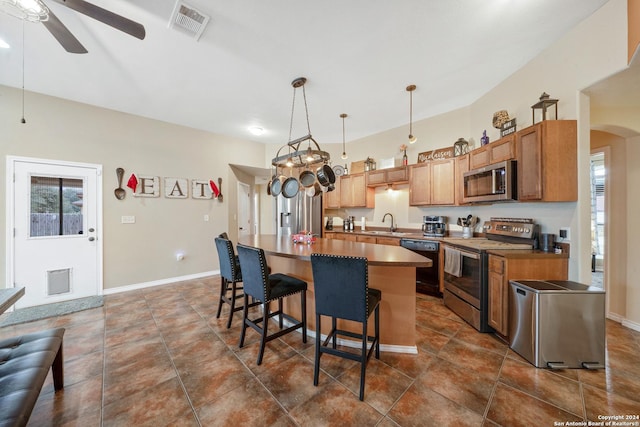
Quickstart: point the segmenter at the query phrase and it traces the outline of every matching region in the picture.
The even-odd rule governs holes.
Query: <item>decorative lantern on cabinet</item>
[[[546,116],[547,110],[551,107],[555,107],[555,118],[557,121],[557,107],[558,99],[550,99],[550,95],[545,92],[539,97],[539,102],[531,106],[532,110],[532,123],[535,124],[535,110],[541,110],[542,114],[542,121],[546,120]]]
[[[454,144],[454,156],[460,156],[468,153],[469,149],[468,148],[468,141],[467,141],[463,138],[459,138]]]

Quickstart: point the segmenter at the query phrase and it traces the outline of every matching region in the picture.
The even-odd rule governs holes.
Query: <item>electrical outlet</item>
[[[561,227],[559,230],[559,237],[564,241],[570,241],[570,228],[568,227]]]
[[[135,216],[122,216],[121,219],[121,223],[124,224],[134,224],[135,222]]]

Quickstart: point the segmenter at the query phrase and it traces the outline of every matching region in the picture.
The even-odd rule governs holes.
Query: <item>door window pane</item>
[[[35,237],[63,235],[75,235],[83,233],[83,216],[82,212],[83,202],[83,179],[31,176],[31,207],[30,236]]]

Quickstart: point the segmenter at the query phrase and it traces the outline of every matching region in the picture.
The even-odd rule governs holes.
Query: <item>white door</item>
[[[242,182],[238,182],[238,237],[252,235],[251,218],[251,211],[250,186]]]
[[[25,296],[16,303],[16,308],[21,308],[69,300],[102,294],[102,276],[101,213],[101,166],[34,159],[9,157],[7,161],[7,199],[8,236],[13,236],[8,252],[7,267],[8,283],[13,283],[15,287],[25,287]]]

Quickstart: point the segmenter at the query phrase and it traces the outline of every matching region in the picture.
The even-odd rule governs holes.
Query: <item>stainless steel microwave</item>
[[[463,174],[463,182],[464,186],[463,199],[463,203],[486,202],[508,201],[517,200],[517,164],[515,160],[509,160],[484,167],[468,171]]]

